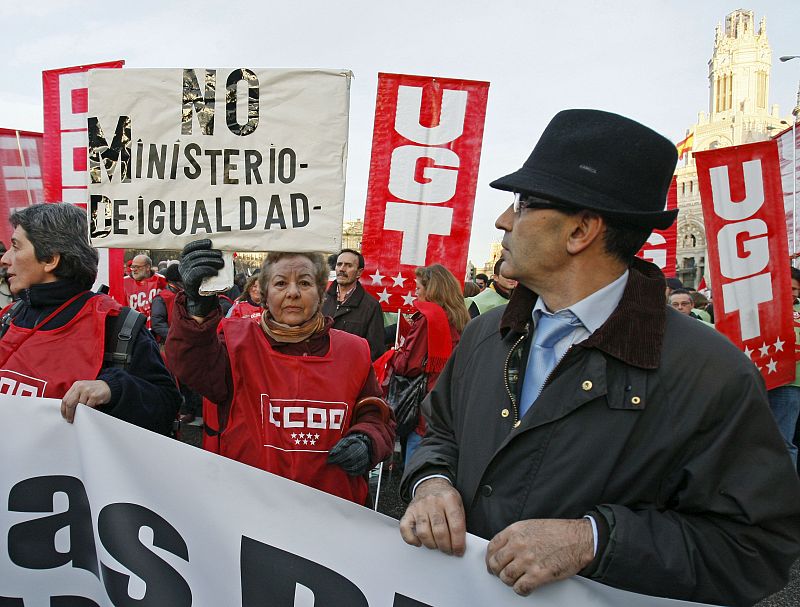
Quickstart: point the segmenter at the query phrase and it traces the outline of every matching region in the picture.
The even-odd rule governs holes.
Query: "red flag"
[[[6,246],[10,246],[11,227],[7,220],[11,212],[16,209],[43,202],[42,167],[42,134],[39,133],[0,128],[0,238]]]
[[[364,287],[377,297],[385,311],[411,310],[415,294],[414,268],[437,262],[445,266],[461,281],[465,273],[489,83],[463,80],[379,73],[370,174],[366,205],[362,251],[366,261]]]
[[[795,376],[794,341],[791,285],[778,153],[775,140],[700,152],[695,155],[708,245],[708,258],[713,294],[716,327],[742,349],[760,370],[769,389],[791,382]]]
[[[88,93],[88,70],[98,68],[122,68],[124,61],[109,62],[42,71],[44,120],[44,199],[48,202],[69,202],[84,205],[87,201]],[[124,249],[99,249],[98,282],[106,284],[110,287],[109,294],[125,305],[123,277]]]
[[[657,265],[667,277],[676,277],[677,219],[670,227],[664,230],[653,230],[646,243],[636,255]],[[665,204],[665,210],[672,210],[677,208],[677,189],[676,178],[673,176]]]

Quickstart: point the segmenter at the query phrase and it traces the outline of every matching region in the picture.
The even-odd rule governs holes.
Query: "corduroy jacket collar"
[[[629,278],[619,305],[604,324],[588,338],[575,346],[598,349],[630,365],[645,369],[658,369],[666,316],[664,274],[653,264],[637,258],[631,264]],[[514,291],[501,321],[500,330],[503,338],[510,332],[522,335],[531,321],[531,314],[538,295],[520,284]]]

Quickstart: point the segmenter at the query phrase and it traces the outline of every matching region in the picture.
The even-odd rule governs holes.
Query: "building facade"
[[[693,136],[692,147],[676,170],[679,215],[677,227],[677,275],[686,286],[696,287],[704,276],[706,261],[706,239],[698,186],[694,152],[766,140],[791,124],[791,118],[780,118],[778,105],[769,106],[769,88],[772,54],[766,31],[766,19],[762,17],[756,28],[753,11],[739,9],[727,15],[724,26],[718,25],[715,32],[713,53],[709,62],[709,109],[699,113],[697,123],[687,130],[687,136]]]

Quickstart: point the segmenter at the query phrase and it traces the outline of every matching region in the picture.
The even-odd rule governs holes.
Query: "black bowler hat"
[[[664,211],[667,194],[677,161],[677,150],[672,142],[649,128],[620,115],[596,110],[574,109],[559,112],[548,125],[527,161],[520,170],[492,182],[491,188],[532,195],[571,206],[593,210],[604,216],[639,227],[665,229],[675,220],[678,210]]]

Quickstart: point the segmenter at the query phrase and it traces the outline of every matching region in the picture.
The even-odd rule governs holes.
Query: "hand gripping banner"
[[[793,316],[788,249],[778,153],[775,140],[757,143],[699,152],[695,156],[708,245],[708,260],[711,276],[716,328],[730,338],[759,368],[769,389],[794,381],[795,373]]]
[[[489,83],[485,82],[380,73],[378,83],[371,164],[361,251],[365,258],[364,287],[378,299],[385,311],[411,310],[415,294],[414,268],[438,262],[449,269],[460,283],[464,278],[471,228]]]

